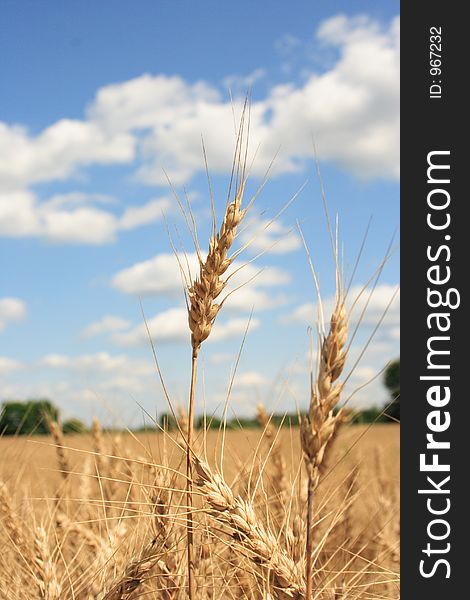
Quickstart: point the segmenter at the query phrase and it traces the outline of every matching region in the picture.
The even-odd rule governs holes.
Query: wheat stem
[[[187,549],[188,571],[188,595],[191,600],[195,600],[196,588],[194,554],[194,532],[192,486],[192,462],[191,457],[194,427],[194,415],[195,393],[197,370],[197,361],[199,348],[193,346],[192,355],[191,380],[189,402],[189,409],[187,435],[186,460],[186,468],[187,482],[186,487],[187,511]]]

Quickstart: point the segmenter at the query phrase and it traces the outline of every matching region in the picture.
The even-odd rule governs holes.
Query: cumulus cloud
[[[229,362],[233,362],[236,360],[237,356],[236,354],[230,353],[226,353],[220,352],[222,353],[215,353],[210,355],[209,358],[209,362],[213,364],[221,364]]]
[[[38,363],[39,367],[45,367],[55,369],[64,369],[92,373],[108,372],[123,373],[128,373],[144,375],[152,372],[151,366],[145,361],[130,358],[125,355],[111,355],[106,352],[99,352],[101,353],[74,356],[59,354],[49,354],[40,359]]]
[[[128,330],[114,334],[111,339],[117,344],[123,346],[133,346],[144,345],[148,343],[147,325],[150,332],[151,338],[158,343],[180,343],[189,342],[189,331],[187,311],[184,307],[174,307],[163,311],[146,320],[147,326],[143,323]],[[233,318],[225,321],[217,319],[208,342],[222,341],[243,336],[247,327],[248,319],[244,318]],[[250,331],[259,327],[260,323],[258,319],[252,317],[250,325]]]
[[[375,327],[386,311],[382,325],[383,329],[387,328],[393,337],[397,339],[399,333],[400,311],[400,297],[399,293],[392,299],[397,289],[395,285],[381,284],[376,287],[371,296],[369,288],[363,292],[363,287],[359,285],[352,287],[349,291],[349,306],[357,299],[351,317],[350,325],[354,327],[360,319],[362,327]],[[318,320],[318,306],[313,303],[306,303],[297,307],[289,314],[283,316],[281,320],[284,324],[295,322],[311,325]],[[322,302],[323,312],[326,320],[332,312],[336,299],[332,296],[325,298]]]
[[[313,156],[311,133],[315,135],[320,158],[333,161],[362,178],[377,177],[397,178],[398,172],[399,48],[399,21],[395,18],[385,30],[368,17],[354,18],[339,16],[325,21],[317,32],[317,43],[337,49],[339,58],[329,70],[320,74],[312,72],[301,86],[291,84],[272,87],[265,98],[252,102],[250,129],[254,148],[262,142],[253,170],[262,175],[280,145],[281,149],[274,173],[298,170],[306,158]],[[161,183],[165,177],[158,165],[164,164],[174,183],[182,183],[203,167],[200,158],[200,133],[204,134],[210,166],[213,171],[226,172],[230,164],[234,140],[232,106],[208,83],[189,84],[177,77],[143,75],[131,81],[106,87],[99,91],[89,113],[94,122],[102,123],[112,131],[145,130],[143,142],[144,164],[140,166],[139,177],[148,182]],[[242,103],[235,100],[235,110],[240,113]]]
[[[98,90],[83,120],[61,119],[34,136],[24,127],[0,122],[0,235],[42,235],[63,243],[72,238],[75,243],[99,243],[112,241],[119,227],[126,229],[148,222],[159,214],[160,206],[154,202],[138,210],[129,209],[120,222],[110,213],[90,207],[64,211],[50,209],[42,216],[39,203],[30,189],[34,184],[68,179],[91,165],[135,164],[136,174],[141,182],[166,185],[165,170],[175,184],[184,184],[204,168],[201,151],[201,133],[204,137],[210,168],[215,173],[227,173],[230,169],[235,139],[232,108],[240,115],[243,102],[235,98],[233,105],[215,85],[204,81],[189,83],[178,76],[144,74],[131,80],[106,86]],[[340,15],[324,22],[317,31],[315,42],[337,51],[337,60],[329,69],[318,73],[311,70],[300,84],[277,85],[252,103],[250,123],[252,151],[260,145],[252,170],[255,175],[262,175],[281,147],[271,175],[299,171],[314,154],[310,135],[314,134],[320,159],[331,161],[361,178],[384,177],[394,179],[398,177],[399,115],[399,20],[394,18],[386,28],[367,17],[353,18]],[[79,224],[80,233],[71,232],[71,221]],[[262,70],[252,74],[252,79],[262,75]]]
[[[97,335],[111,333],[127,329],[131,324],[129,321],[118,316],[111,315],[107,315],[100,319],[90,324],[82,332],[82,337],[93,337]]]
[[[120,219],[119,224],[119,228],[122,230],[134,229],[154,222],[160,220],[163,216],[171,211],[173,205],[168,198],[164,197],[165,198],[156,198],[143,205],[130,207],[126,210]]]
[[[286,254],[301,248],[301,240],[294,228],[285,226],[279,219],[273,221],[259,218],[254,218],[243,232],[241,236],[243,242],[248,244],[247,250],[253,254],[265,253],[272,254]]]
[[[249,387],[247,388],[256,387],[261,387],[269,385],[269,380],[265,376],[258,372],[254,371],[248,371],[236,375],[235,380],[235,385],[238,387]]]
[[[113,276],[112,281],[112,286],[124,293],[140,295],[169,295],[173,296],[181,293],[182,287],[182,278],[177,259],[173,253],[161,253],[150,259],[140,262],[120,271]],[[198,263],[196,254],[190,253],[186,258],[180,257],[186,263],[186,259],[193,274],[197,273],[197,269]]]
[[[15,125],[10,126],[0,121],[0,189],[15,189],[41,182],[65,179],[74,173],[78,167],[96,164],[108,165],[118,163],[127,163],[134,158],[135,140],[131,133],[107,131],[96,122],[62,119],[44,130],[37,136],[30,136],[26,128]]]
[[[196,253],[190,253],[179,257],[179,261],[173,253],[161,253],[150,259],[135,264],[116,273],[112,279],[112,285],[121,292],[129,294],[177,297],[181,295],[184,285],[185,277],[181,273],[180,264],[186,275],[190,273],[193,279],[198,273],[198,259]],[[257,311],[282,305],[286,300],[284,296],[259,288],[270,288],[280,286],[290,282],[290,276],[288,272],[276,267],[259,268],[250,263],[240,269],[234,264],[227,270],[228,284],[222,297],[229,294],[226,304],[227,309],[238,311],[250,311],[253,306]]]
[[[98,245],[113,242],[116,238],[118,232],[134,229],[161,219],[164,213],[170,211],[171,206],[167,198],[154,199],[145,204],[127,208],[120,217],[98,205],[115,203],[113,198],[93,194],[73,193],[55,196],[45,201],[40,201],[35,194],[27,190],[0,190],[0,235],[11,237],[35,236],[57,243]]]
[[[4,357],[0,356],[0,374],[4,374],[9,373],[13,371],[21,369],[24,364],[17,360],[8,357]]]
[[[9,297],[0,298],[0,333],[11,321],[19,321],[25,318],[27,311],[25,302],[17,298]]]

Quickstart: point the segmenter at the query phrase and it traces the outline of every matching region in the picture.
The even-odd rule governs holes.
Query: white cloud
[[[82,208],[72,211],[61,211],[47,212],[44,216],[44,225],[47,239],[53,242],[99,244],[112,242],[115,238],[117,220],[113,214],[100,210],[92,208]]]
[[[301,240],[294,228],[283,225],[279,219],[273,221],[254,218],[243,232],[241,238],[244,243],[249,244],[248,249],[252,254],[266,253],[269,254],[285,254],[297,250],[301,247]]]
[[[182,291],[183,287],[182,280],[177,258],[171,253],[162,253],[148,260],[137,263],[130,267],[120,271],[112,279],[112,285],[121,292],[129,294],[144,295],[176,295]],[[196,254],[192,253],[187,255],[187,258],[181,257],[185,264],[187,259],[193,274],[197,274],[197,267],[198,263]]]
[[[281,306],[287,302],[287,297],[282,294],[274,294],[272,290],[268,291],[257,289],[252,283],[235,290],[228,296],[223,308],[228,311],[241,312],[249,312],[253,309],[254,312],[270,309]]]
[[[216,320],[211,336],[208,339],[209,342],[216,342],[236,338],[242,338],[248,328],[248,334],[260,326],[260,320],[252,317],[248,327],[248,319],[244,318],[234,318],[227,321]]]
[[[221,364],[233,361],[235,361],[237,357],[237,355],[232,353],[215,353],[211,355],[210,354],[209,361],[210,363],[215,364]]]
[[[320,28],[317,35],[318,42],[337,49],[340,57],[331,69],[321,74],[311,73],[302,86],[286,85],[273,87],[264,99],[253,101],[250,128],[254,148],[262,142],[253,171],[262,175],[280,145],[281,150],[275,169],[277,173],[298,170],[305,159],[314,155],[310,136],[314,133],[320,158],[334,161],[361,177],[398,177],[398,136],[399,78],[398,19],[393,20],[387,29],[381,29],[376,22],[366,18],[355,19],[342,16],[327,20]],[[146,130],[142,147],[145,160],[139,171],[142,178],[148,182],[161,183],[166,179],[159,165],[164,165],[173,181],[179,185],[202,168],[200,144],[200,133],[204,135],[210,166],[213,171],[226,172],[230,164],[234,140],[232,107],[230,102],[222,100],[216,89],[205,83],[191,85],[177,77],[143,75],[133,80],[102,88],[90,108],[91,118],[113,131]],[[239,115],[242,102],[235,100],[235,110]]]
[[[11,189],[19,188],[41,182],[66,179],[80,167],[95,164],[105,164],[126,163],[132,160],[134,156],[135,139],[129,132],[111,132],[90,121],[61,119],[35,137],[30,136],[25,128],[0,122],[0,188]]]
[[[23,364],[19,361],[8,357],[4,357],[0,356],[0,374],[3,374],[23,368]]]
[[[204,137],[210,170],[217,173],[227,173],[230,169],[235,139],[232,108],[240,115],[243,101],[235,99],[233,104],[212,84],[205,82],[189,83],[177,76],[145,75],[99,89],[83,120],[61,119],[34,136],[18,125],[0,123],[0,233],[4,235],[40,235],[64,243],[71,238],[76,243],[102,243],[112,241],[119,227],[134,227],[157,217],[158,207],[152,203],[136,212],[129,211],[120,223],[113,214],[92,207],[69,210],[50,209],[41,215],[39,202],[29,189],[33,184],[70,179],[81,169],[93,165],[135,164],[140,181],[167,185],[163,167],[174,183],[179,185],[189,180],[204,168],[201,149],[201,133]],[[301,85],[290,84],[273,86],[263,98],[252,101],[250,124],[252,151],[261,143],[252,171],[256,175],[263,174],[280,146],[280,150],[272,175],[301,170],[314,153],[310,135],[314,134],[320,159],[331,161],[361,178],[397,178],[399,161],[399,20],[394,18],[385,29],[367,17],[355,18],[338,16],[323,22],[317,33],[317,42],[336,50],[338,55],[336,63],[323,73],[310,72]],[[77,225],[78,234],[72,231],[71,222]]]
[[[170,308],[146,320],[149,331],[152,338],[157,344],[163,342],[183,342],[189,340],[189,328],[186,308]],[[115,333],[111,339],[120,346],[130,346],[143,345],[148,343],[148,334],[145,322],[124,332]]]
[[[289,56],[299,48],[302,44],[301,40],[297,37],[291,34],[287,33],[282,35],[275,43],[275,49],[283,56]]]
[[[127,329],[131,323],[127,320],[117,316],[111,315],[107,315],[98,321],[92,323],[85,328],[82,333],[82,337],[91,337],[102,334],[111,333]]]
[[[171,210],[173,205],[168,198],[156,198],[143,205],[130,207],[126,210],[120,219],[119,224],[119,228],[122,230],[134,229],[141,226],[149,224],[162,219],[164,215],[169,213]]]
[[[395,297],[393,302],[389,305],[398,287],[386,284],[377,285],[370,297],[370,288],[361,293],[364,288],[359,285],[353,286],[349,291],[347,305],[352,309],[352,303],[356,302],[351,317],[350,326],[354,327],[361,318],[361,327],[375,327],[386,311],[386,313],[381,327],[391,332],[395,340],[399,332],[400,302],[399,292]],[[282,318],[280,322],[287,323],[297,322],[310,325],[315,324],[318,318],[318,309],[315,303],[306,303],[299,306],[290,313]],[[333,310],[335,301],[334,297],[327,297],[322,302],[324,316],[326,323]]]
[[[247,388],[256,387],[265,387],[269,384],[269,380],[265,376],[258,372],[254,371],[250,371],[238,374],[237,374],[235,378],[235,383],[236,387],[249,387]]]
[[[38,217],[36,211],[36,199],[33,193],[26,190],[8,190],[5,192],[0,191],[0,235],[15,237],[22,236],[37,235],[39,228]]]
[[[117,202],[114,197],[106,194],[88,194],[81,192],[68,192],[70,193],[56,194],[51,197],[45,202],[42,203],[42,207],[48,210],[54,210],[63,209],[71,206],[74,207],[95,204],[114,204]]]
[[[96,205],[115,203],[114,199],[107,196],[75,192],[54,196],[45,201],[41,201],[29,190],[8,190],[4,191],[0,190],[0,235],[11,237],[38,236],[54,243],[89,244],[97,245],[113,242],[119,231],[134,229],[161,219],[164,211],[169,212],[170,204],[167,198],[154,199],[142,205],[126,208],[121,217]]]
[[[39,367],[45,367],[55,369],[64,369],[92,373],[111,372],[122,375],[123,374],[144,375],[152,372],[152,368],[150,364],[145,361],[130,358],[125,355],[111,355],[105,352],[101,352],[95,354],[72,356],[60,354],[49,354],[40,359],[38,363]]]
[[[157,344],[166,342],[179,343],[189,342],[190,335],[187,312],[185,308],[174,307],[161,312],[146,320],[151,337]],[[217,318],[208,342],[222,341],[243,336],[247,327],[248,318],[233,318],[226,321]],[[148,343],[147,326],[143,323],[124,332],[115,333],[111,338],[115,343],[122,346],[131,346],[144,345]],[[259,327],[260,323],[258,319],[252,317],[249,330],[253,330]]]
[[[229,294],[226,304],[227,309],[236,311],[249,312],[253,306],[257,311],[281,305],[286,301],[284,297],[271,291],[267,292],[260,288],[280,286],[290,282],[290,274],[276,267],[259,268],[253,264],[249,263],[240,269],[234,264],[227,270],[227,277],[230,277],[225,291],[221,294],[221,298]],[[175,297],[182,294],[184,285],[178,261],[174,254],[162,253],[148,260],[140,262],[115,274],[112,280],[112,286],[124,293],[140,295],[171,296]],[[198,261],[196,253],[190,253],[185,256],[180,256],[179,260],[186,274],[190,271],[193,278],[199,273]]]
[[[9,297],[0,298],[0,332],[12,321],[19,321],[25,318],[27,311],[25,302],[17,298]]]

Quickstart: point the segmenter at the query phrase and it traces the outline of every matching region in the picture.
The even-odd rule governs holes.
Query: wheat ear
[[[279,439],[276,438],[276,430],[271,421],[264,405],[261,401],[257,407],[257,419],[259,423],[264,430],[264,435],[269,445],[270,459],[275,469],[275,473],[272,479],[272,485],[275,495],[275,514],[280,528],[282,526],[286,516],[285,507],[289,490],[288,483],[286,477],[287,467],[282,450],[282,446]]]
[[[211,509],[210,514],[213,519],[228,528],[229,534],[236,543],[235,548],[256,565],[268,569],[273,579],[273,590],[274,597],[279,599],[292,598],[299,600],[304,598],[305,586],[301,567],[280,547],[279,542],[275,535],[263,525],[256,516],[253,506],[250,502],[235,496],[229,486],[219,474],[213,472],[207,463],[195,457],[194,466],[198,476],[197,483]]]
[[[342,416],[340,411],[335,415],[333,411],[339,401],[343,386],[339,379],[345,364],[347,352],[345,347],[348,333],[348,324],[346,315],[345,300],[340,284],[338,283],[336,303],[330,322],[328,334],[321,339],[320,353],[318,374],[315,383],[312,383],[309,411],[302,419],[301,426],[301,444],[308,477],[306,555],[306,567],[305,576],[307,589],[306,594],[306,599],[311,600],[312,596],[313,542],[313,497],[319,482],[320,468],[324,458],[326,448],[333,437],[339,420]]]
[[[50,419],[48,423],[50,432],[55,444],[57,457],[58,462],[61,475],[66,480],[68,479],[70,472],[70,466],[66,454],[64,447],[64,441],[62,432],[61,428],[57,422]]]
[[[235,239],[238,227],[246,214],[246,209],[242,209],[242,204],[245,186],[245,163],[242,157],[243,151],[244,113],[243,113],[238,136],[234,159],[235,189],[233,200],[227,204],[222,224],[217,234],[215,227],[215,215],[213,214],[212,234],[209,243],[209,250],[204,262],[196,241],[196,247],[199,260],[199,275],[187,288],[188,312],[188,320],[191,336],[192,354],[186,453],[187,489],[187,543],[188,565],[188,593],[190,600],[195,600],[196,590],[194,555],[194,533],[193,528],[191,455],[193,448],[194,412],[198,354],[202,344],[209,336],[216,318],[224,301],[217,303],[216,301],[226,286],[228,279],[223,277],[233,261],[233,256],[228,255]]]
[[[154,537],[141,551],[138,555],[130,560],[125,569],[124,574],[113,583],[111,588],[102,598],[102,600],[127,600],[132,597],[133,592],[137,590],[143,582],[145,577],[154,566],[164,557],[162,552],[159,548],[158,538]]]
[[[44,527],[40,526],[36,528],[34,540],[34,562],[36,567],[37,577],[37,582],[40,593],[40,598],[44,600],[60,600],[62,592],[62,587],[57,578],[55,567],[50,551],[48,537]]]
[[[13,502],[6,484],[0,479],[0,514],[2,517],[3,524],[17,551],[26,558],[30,558],[30,546],[25,535],[20,519],[13,506]]]

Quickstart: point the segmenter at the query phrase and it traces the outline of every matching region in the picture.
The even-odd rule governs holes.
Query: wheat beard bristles
[[[208,464],[195,457],[194,467],[199,477],[196,483],[204,494],[207,501],[212,509],[209,514],[216,520],[229,528],[231,537],[237,542],[235,547],[257,565],[269,569],[273,579],[273,593],[275,598],[293,598],[299,600],[305,598],[305,587],[301,565],[296,563],[279,545],[279,541],[257,518],[251,503],[235,496],[220,475],[213,473]]]
[[[111,590],[102,596],[102,600],[126,600],[132,597],[133,593],[143,582],[145,578],[153,567],[163,558],[164,554],[162,550],[159,546],[157,538],[155,536],[142,550],[139,555],[131,559],[127,565],[124,573],[112,586]]]
[[[188,289],[188,294],[190,303],[188,319],[191,332],[191,340],[194,352],[198,351],[202,342],[208,338],[211,332],[213,324],[222,305],[215,302],[227,283],[222,278],[232,262],[231,258],[227,256],[236,236],[237,228],[245,216],[246,210],[241,209],[244,186],[242,185],[238,191],[234,201],[227,206],[223,222],[219,233],[211,237],[209,245],[209,251],[205,262],[200,260],[199,276]]]

